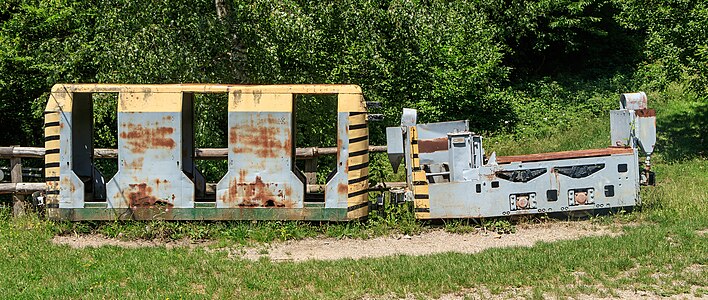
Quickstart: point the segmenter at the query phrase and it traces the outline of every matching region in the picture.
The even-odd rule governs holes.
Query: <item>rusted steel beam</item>
[[[418,140],[419,149],[420,153],[432,153],[438,151],[443,151],[448,150],[448,137],[440,137],[442,138],[428,139],[422,139]]]
[[[43,158],[45,152],[44,148],[38,147],[0,147],[0,159],[9,159],[17,157],[26,158]],[[296,148],[296,157],[299,159],[307,159],[327,155],[333,155],[337,153],[337,147],[331,147],[319,148],[315,147],[309,147],[305,148]],[[226,159],[228,155],[228,148],[197,148],[195,151],[195,159]],[[115,159],[118,155],[116,149],[94,149],[94,158]],[[386,146],[369,146],[369,152],[386,152]]]
[[[502,164],[517,162],[529,162],[577,158],[592,157],[607,156],[615,154],[625,154],[634,152],[633,148],[613,147],[609,147],[611,148],[568,151],[556,152],[533,154],[513,156],[501,156],[496,158],[497,163]]]

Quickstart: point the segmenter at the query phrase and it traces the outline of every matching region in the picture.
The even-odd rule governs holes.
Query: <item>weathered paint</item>
[[[293,104],[294,96],[290,94],[268,94],[255,91],[251,93],[234,92],[229,95],[228,148],[229,146],[228,172],[217,185],[216,208],[234,208],[239,207],[255,209],[273,207],[304,208],[304,182],[293,172],[294,156],[294,123]]]
[[[618,172],[618,165],[623,164],[633,166],[638,164],[636,151],[601,157],[591,157],[569,158],[531,162],[516,162],[494,167],[485,166],[479,169],[479,176],[469,181],[429,184],[430,210],[430,218],[463,218],[498,217],[514,215],[580,211],[599,209],[630,207],[639,204],[639,181],[637,168],[628,168],[626,172]],[[515,170],[522,168],[544,168],[551,170],[527,182],[514,182],[500,179],[495,176],[496,171]],[[582,178],[573,178],[551,171],[555,167],[594,164],[601,160],[607,167],[590,176]],[[566,195],[570,189],[594,189],[594,201],[589,203],[586,192],[575,193],[574,200],[579,202],[569,205]],[[607,185],[613,185],[614,195],[605,197],[604,190]],[[535,207],[531,207],[529,198],[522,198],[535,193]],[[556,199],[547,198],[549,191],[555,191]],[[510,207],[510,195],[518,195],[515,200]],[[480,192],[475,192],[477,183],[481,186]],[[492,186],[493,181],[498,183],[497,187]]]
[[[419,157],[419,144],[417,128],[416,126],[408,126],[408,136],[410,148],[409,154],[410,158],[411,179],[414,202],[414,210],[416,218],[423,219],[428,219],[432,217],[430,212],[431,206],[428,183],[428,182],[425,172],[422,168]]]
[[[72,209],[64,208],[54,209],[50,219],[55,220],[68,220],[72,221],[99,220],[111,221],[116,220],[298,220],[321,221],[346,221],[351,219],[347,216],[347,208],[306,207],[302,208],[276,208],[272,207],[260,209],[244,208],[180,208],[158,207],[143,207],[132,209],[119,209],[87,207]]]
[[[578,150],[570,151],[554,152],[534,154],[511,156],[503,156],[497,157],[497,163],[501,164],[505,164],[513,162],[529,162],[553,160],[588,157],[596,157],[607,156],[617,154],[631,154],[634,149],[621,147],[610,147],[612,148],[598,149]]]
[[[58,84],[53,87],[46,109],[46,164],[48,213],[51,218],[76,220],[85,219],[277,219],[344,220],[361,218],[368,215],[368,132],[365,103],[359,87],[354,85],[275,85],[257,86],[206,84],[138,85],[95,84]],[[336,175],[326,184],[325,204],[304,206],[304,182],[297,176],[293,162],[295,157],[293,107],[293,94],[338,94],[338,162]],[[229,172],[217,186],[217,202],[207,205],[195,202],[195,194],[205,191],[203,178],[193,165],[192,107],[193,93],[227,93],[229,97]],[[118,93],[118,173],[106,183],[100,173],[92,165],[91,93]]]
[[[438,138],[425,140],[419,140],[419,149],[421,153],[432,153],[434,152],[448,150],[448,141],[447,137],[442,137]]]
[[[47,186],[45,201],[47,208],[55,208],[59,206],[59,198],[58,200],[60,172],[59,168],[60,162],[60,157],[59,153],[60,149],[60,143],[59,139],[62,126],[60,114],[56,111],[46,111],[44,115],[45,117],[45,175],[44,173]]]
[[[194,182],[184,172],[184,159],[191,159],[182,152],[189,150],[182,147],[183,125],[182,102],[186,100],[183,93],[154,93],[148,90],[132,93],[120,93],[118,101],[118,172],[107,184],[107,201],[110,208],[136,208],[163,206],[170,208],[194,208],[195,192]]]
[[[348,120],[347,135],[348,139],[347,166],[346,165],[348,189],[344,190],[342,183],[338,188],[338,193],[346,193],[347,197],[348,217],[354,219],[360,218],[368,215],[368,181],[369,147],[367,117],[366,113],[348,112]],[[360,98],[355,100],[361,105],[363,99]]]

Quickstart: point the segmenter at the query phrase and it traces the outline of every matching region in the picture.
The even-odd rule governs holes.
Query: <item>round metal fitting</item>
[[[587,197],[587,192],[575,192],[574,195],[574,199],[576,203],[582,205],[587,203],[588,195]]]

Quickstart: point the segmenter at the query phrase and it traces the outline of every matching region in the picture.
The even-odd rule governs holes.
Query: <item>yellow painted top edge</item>
[[[300,84],[278,85],[240,85],[218,84],[108,84],[55,84],[52,89],[52,93],[75,93],[79,92],[92,93],[111,92],[166,93],[183,92],[206,93],[228,93],[232,92],[251,93],[288,94],[362,94],[361,88],[357,85],[323,84]]]

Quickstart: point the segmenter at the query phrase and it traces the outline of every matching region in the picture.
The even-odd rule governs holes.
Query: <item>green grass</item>
[[[643,290],[662,296],[689,293],[699,296],[708,296],[708,236],[697,233],[708,228],[708,162],[705,157],[703,124],[708,118],[703,101],[675,85],[663,93],[650,93],[651,104],[658,112],[660,139],[654,168],[657,173],[657,186],[642,189],[643,205],[630,215],[596,218],[599,223],[626,218],[635,222],[622,227],[623,235],[593,237],[550,243],[541,243],[529,248],[490,249],[477,254],[439,254],[417,257],[401,256],[356,260],[291,262],[250,261],[229,258],[226,253],[200,248],[193,249],[160,247],[133,249],[110,247],[78,249],[53,244],[48,241],[56,233],[99,231],[110,236],[157,238],[215,238],[222,241],[243,242],[295,239],[319,235],[362,238],[398,231],[414,233],[429,228],[395,212],[363,223],[323,224],[288,222],[230,222],[205,224],[196,222],[104,223],[99,225],[88,223],[51,223],[32,218],[10,220],[7,209],[0,212],[0,298],[232,298],[265,299],[295,298],[356,299],[365,296],[398,296],[415,295],[426,298],[463,290],[473,293],[482,288],[497,294],[518,287],[527,298],[584,294],[603,296],[616,295],[618,290]],[[572,124],[562,133],[539,138],[506,139],[500,136],[487,139],[487,148],[505,155],[534,152],[604,147],[609,139],[606,115]],[[452,221],[442,226],[450,232],[468,232],[481,225],[508,228],[510,223],[501,219],[476,223]]]

